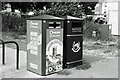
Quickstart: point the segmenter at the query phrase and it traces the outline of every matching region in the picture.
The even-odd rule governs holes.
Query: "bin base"
[[[67,68],[71,68],[75,67],[79,65],[82,65],[82,61],[78,61],[80,62],[77,62],[69,64],[66,63],[63,67],[64,69]]]

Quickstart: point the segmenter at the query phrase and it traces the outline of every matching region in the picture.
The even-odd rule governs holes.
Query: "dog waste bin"
[[[63,63],[63,19],[61,18],[48,15],[40,15],[42,16],[32,17],[27,20],[27,70],[28,70],[41,75],[46,75],[62,70],[63,65],[62,61]]]
[[[64,48],[63,46],[64,50],[63,61],[64,59],[63,64],[63,68],[73,67],[78,65],[82,64],[82,57],[83,49],[82,51],[83,47],[83,19],[78,18],[70,16],[67,15],[67,16],[62,17],[65,19],[64,22]]]

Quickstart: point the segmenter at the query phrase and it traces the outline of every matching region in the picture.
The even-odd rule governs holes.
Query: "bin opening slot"
[[[61,22],[49,22],[49,28],[61,28],[60,23]]]
[[[72,22],[72,32],[75,33],[81,33],[82,31],[82,22]]]
[[[82,27],[82,23],[80,22],[72,22],[72,27],[74,28],[78,28]]]

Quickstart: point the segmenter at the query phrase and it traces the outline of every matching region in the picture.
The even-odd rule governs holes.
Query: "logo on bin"
[[[74,41],[72,46],[72,50],[73,52],[77,52],[81,49],[80,46],[80,42],[76,42]]]
[[[61,33],[60,31],[56,31],[50,30],[49,34],[51,38],[52,37],[59,37]]]

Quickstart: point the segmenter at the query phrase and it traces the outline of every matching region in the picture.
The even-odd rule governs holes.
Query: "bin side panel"
[[[27,20],[27,70],[34,72],[38,74],[41,74],[41,63],[42,65],[41,60],[41,56],[42,56],[41,52],[41,48],[42,40],[41,42],[42,38],[41,40],[42,36],[42,32],[41,27],[42,29],[42,24],[41,20],[37,21],[39,20]]]

